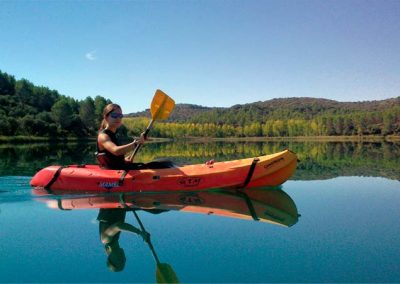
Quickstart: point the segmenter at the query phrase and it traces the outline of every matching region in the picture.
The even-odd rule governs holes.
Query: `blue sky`
[[[125,113],[144,110],[149,107],[155,89],[160,88],[180,103],[225,107],[282,97],[316,97],[345,101],[376,100],[400,96],[400,0],[364,1],[338,0],[304,1],[298,0],[254,1],[250,0],[236,1],[187,1],[0,1],[0,70],[13,75],[18,79],[25,78],[37,85],[47,86],[65,95],[80,99],[90,96],[102,95],[122,105]]]

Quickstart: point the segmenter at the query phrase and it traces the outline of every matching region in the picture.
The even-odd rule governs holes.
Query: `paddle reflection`
[[[177,193],[110,193],[98,195],[68,194],[56,194],[41,196],[46,193],[36,188],[33,193],[38,196],[38,200],[46,202],[49,208],[64,210],[91,209],[99,209],[98,215],[100,240],[104,246],[107,257],[107,266],[112,271],[120,271],[124,269],[126,258],[124,251],[119,244],[119,239],[121,232],[129,232],[141,237],[149,246],[157,266],[156,271],[157,282],[163,282],[165,278],[170,282],[177,282],[177,278],[171,266],[165,263],[161,263],[151,242],[150,234],[145,229],[136,211],[143,211],[154,214],[158,214],[170,211],[174,211],[214,215],[269,223],[289,227],[297,223],[299,216],[295,203],[286,192],[277,187],[272,188],[263,188],[246,190],[222,191],[183,192]],[[136,217],[137,225],[128,224],[125,219],[130,210]]]

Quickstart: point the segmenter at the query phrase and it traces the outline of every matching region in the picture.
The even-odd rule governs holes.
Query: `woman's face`
[[[108,114],[106,118],[107,122],[110,127],[117,128],[122,125],[122,119],[123,117],[122,110],[118,108]]]

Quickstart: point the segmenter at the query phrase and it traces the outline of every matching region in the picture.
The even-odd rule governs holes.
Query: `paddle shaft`
[[[150,249],[152,253],[154,258],[156,261],[157,265],[160,265],[160,263],[159,259],[151,242],[150,235],[148,241],[146,241],[149,246]],[[132,211],[136,219],[140,226],[142,231],[147,233],[147,232],[144,227],[144,226],[139,218],[139,217],[135,211]]]
[[[132,162],[135,156],[139,150],[141,148],[142,144],[138,144],[135,148],[133,152],[129,158],[130,161]],[[153,119],[152,118],[144,133],[144,138],[147,138],[147,136],[151,128],[154,123],[155,120]]]
[[[175,102],[173,100],[160,90],[157,90],[154,96],[152,101],[150,110],[152,117],[152,118],[144,133],[144,138],[146,139],[149,132],[155,120],[160,119],[165,119],[167,118],[174,107],[175,106]],[[135,156],[141,147],[141,144],[138,144],[131,155],[128,159],[131,163],[132,162]]]

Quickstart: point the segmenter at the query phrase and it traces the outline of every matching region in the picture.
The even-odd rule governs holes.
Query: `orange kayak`
[[[274,188],[259,188],[257,189],[232,191],[232,190],[189,192],[137,193],[107,193],[91,195],[84,194],[48,195],[46,191],[35,189],[34,194],[38,196],[43,194],[46,196],[41,196],[36,199],[39,201],[46,202],[47,206],[54,209],[66,210],[89,209],[107,209],[111,210],[121,208],[128,210],[143,210],[153,213],[161,213],[167,211],[174,211],[214,215],[239,219],[260,221],[289,227],[297,223],[299,215],[295,203],[285,192],[280,189]]]
[[[49,166],[36,173],[29,184],[34,187],[42,187],[51,190],[97,192],[148,192],[171,191],[195,191],[218,188],[247,188],[279,185],[286,181],[295,171],[297,164],[297,156],[288,150],[273,154],[252,158],[220,162],[210,162],[203,164],[189,165],[169,168],[129,170],[130,171],[103,169],[96,165]]]

